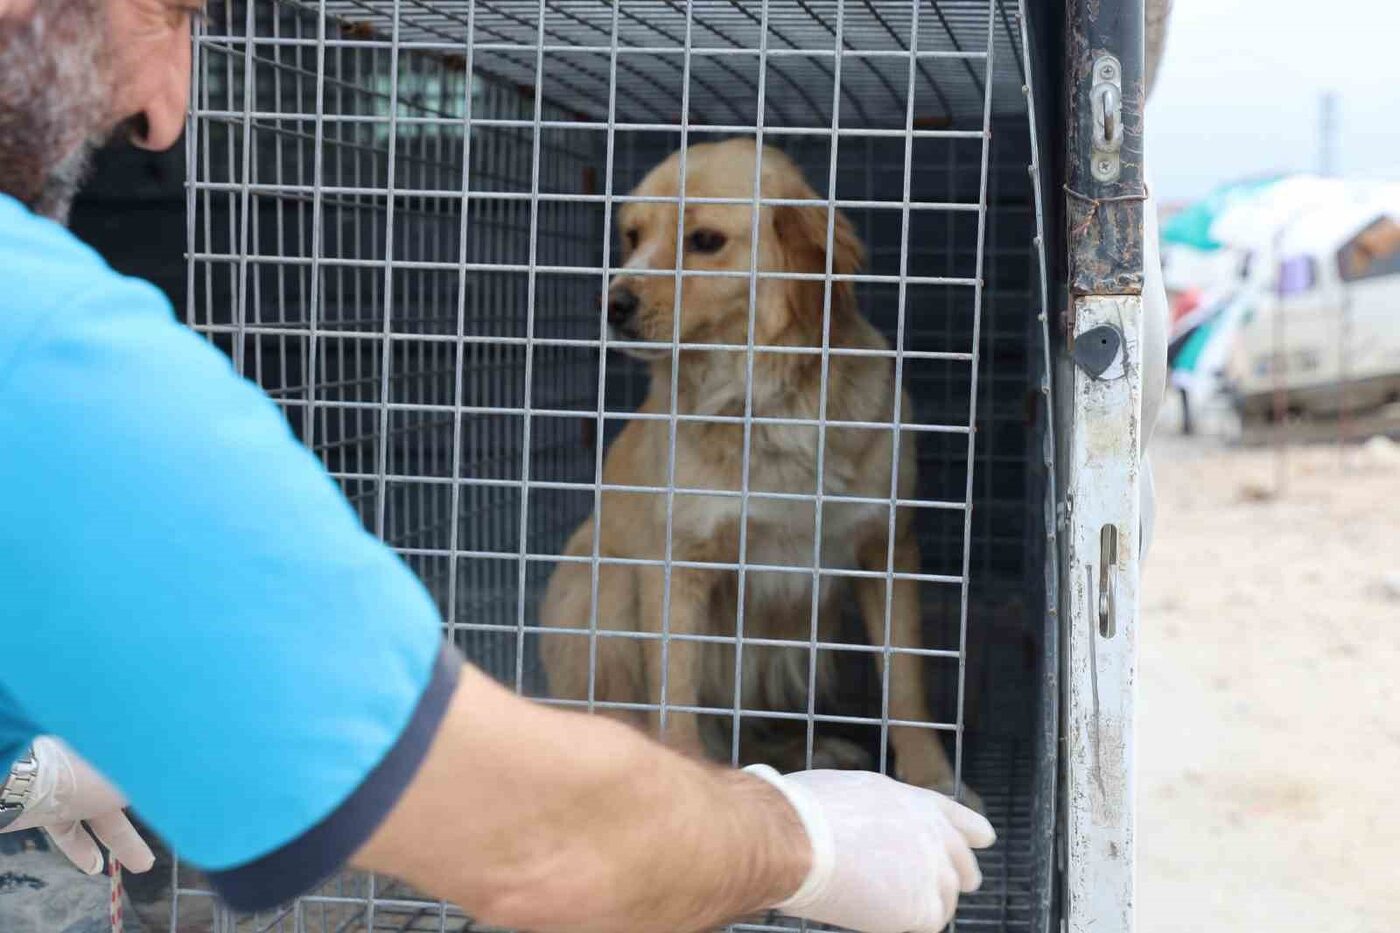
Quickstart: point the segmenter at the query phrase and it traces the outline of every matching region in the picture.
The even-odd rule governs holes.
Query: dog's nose
[[[626,286],[616,286],[610,290],[607,311],[608,322],[615,327],[622,327],[635,315],[639,303],[636,294]]]

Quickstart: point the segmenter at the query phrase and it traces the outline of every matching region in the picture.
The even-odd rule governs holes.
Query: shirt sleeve
[[[460,661],[442,642],[439,613],[424,587],[395,554],[367,533],[322,464],[294,438],[277,407],[208,343],[175,321],[163,296],[150,285],[112,275],[96,292],[49,315],[0,372],[0,594],[0,686],[4,718],[11,727],[61,735],[126,793],[137,812],[183,855],[206,870],[232,907],[263,909],[312,887],[344,863],[382,820],[415,772],[441,719]]]

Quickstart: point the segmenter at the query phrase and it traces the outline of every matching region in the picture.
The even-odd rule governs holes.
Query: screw
[[[1106,159],[1101,159],[1098,163],[1098,167],[1101,172],[1108,173],[1111,169],[1111,163]]]

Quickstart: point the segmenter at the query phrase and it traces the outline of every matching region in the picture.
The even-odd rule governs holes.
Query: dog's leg
[[[953,770],[936,732],[925,728],[892,726],[889,732],[896,756],[897,775],[902,781],[946,792],[952,791]],[[925,658],[897,652],[891,656],[889,675],[889,714],[892,719],[916,722],[932,722],[925,676]],[[890,645],[897,648],[919,648],[923,643],[918,586],[917,580],[894,580],[889,612]],[[862,617],[872,646],[885,644],[886,581],[878,578],[858,578],[856,584]],[[904,521],[897,533],[894,558],[895,572],[915,573],[919,571],[919,553],[911,523]],[[887,556],[884,534],[873,537],[858,550],[857,558],[863,570],[885,571]]]
[[[660,705],[694,707],[700,702],[700,653],[703,646],[696,642],[648,638],[642,644],[647,700],[659,707],[647,715],[654,734],[660,736],[668,746],[698,759],[706,756],[696,713],[667,708],[664,732],[661,725]],[[665,576],[662,568],[648,567],[638,571],[641,577],[639,615],[641,630],[654,634],[667,633],[672,636],[704,634],[713,596],[720,579],[719,572],[679,568],[671,570],[669,598],[669,625],[663,625],[667,601]]]
[[[632,631],[636,629],[636,577],[631,567],[606,564],[599,566],[596,637],[578,632],[542,632],[540,644],[541,659],[549,681],[550,695],[556,699],[583,701],[590,699],[590,665],[592,669],[592,700],[606,702],[640,703],[645,699],[641,683],[642,655],[636,639],[602,634],[608,631]],[[590,626],[593,581],[591,564],[558,563],[549,582],[540,612],[540,621],[545,628],[587,630]],[[565,555],[581,555],[591,552],[593,523],[590,518],[576,533],[564,550]],[[645,726],[644,717],[631,710],[602,710],[604,714],[638,727]]]

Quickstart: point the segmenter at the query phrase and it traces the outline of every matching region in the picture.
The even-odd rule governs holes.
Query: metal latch
[[[1098,604],[1097,609],[1099,632],[1103,638],[1113,638],[1116,633],[1116,586],[1118,555],[1118,528],[1112,524],[1106,524],[1101,528],[1099,566]]]
[[[1123,140],[1121,67],[1117,58],[1106,52],[1095,57],[1091,71],[1091,87],[1090,96],[1092,131],[1091,175],[1098,182],[1115,182],[1121,174],[1121,152]]]

